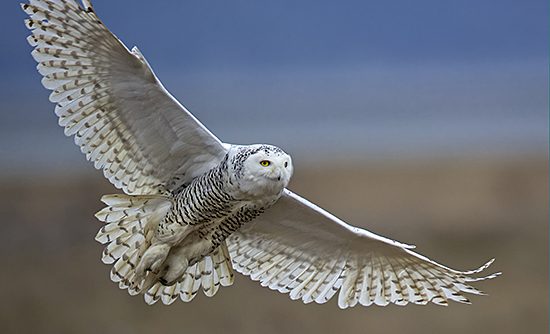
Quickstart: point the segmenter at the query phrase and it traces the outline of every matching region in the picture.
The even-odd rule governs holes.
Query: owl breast
[[[216,249],[227,237],[247,223],[252,221],[275,203],[280,196],[281,191],[264,191],[262,196],[250,196],[241,190],[238,183],[229,175],[226,165],[222,162],[218,167],[214,168],[205,174],[195,179],[187,186],[174,195],[173,207],[159,226],[157,232],[159,239],[172,245],[172,247],[188,249],[186,256],[191,264],[198,261]],[[265,185],[257,183],[258,190],[262,191]]]

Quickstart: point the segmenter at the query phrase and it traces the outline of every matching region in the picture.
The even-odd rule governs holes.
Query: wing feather
[[[366,306],[374,304],[382,306],[392,303],[399,305],[433,303],[446,306],[449,300],[465,303],[470,302],[462,293],[483,294],[468,283],[493,278],[501,273],[478,277],[473,277],[489,266],[491,261],[476,270],[462,272],[446,267],[412,251],[413,247],[349,225],[294,193],[286,190],[280,200],[253,224],[233,234],[228,240],[228,248],[236,270],[272,289],[289,294],[291,299],[300,299],[306,303],[324,303],[338,293],[338,304],[342,309],[359,304]]]
[[[37,70],[43,75],[42,84],[51,91],[50,100],[56,104],[55,112],[59,117],[59,124],[64,127],[66,136],[75,136],[75,142],[90,161],[117,187],[129,194],[157,193],[176,188],[217,164],[226,152],[225,146],[186,109],[166,91],[139,50],[135,48],[131,51],[114,35],[109,31],[96,15],[89,1],[84,1],[84,9],[73,0],[30,0],[29,4],[22,4],[22,8],[29,16],[25,23],[32,33],[27,39],[33,48],[32,55],[38,63]]]

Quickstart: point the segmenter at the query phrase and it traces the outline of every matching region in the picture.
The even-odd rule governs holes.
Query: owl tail
[[[164,218],[172,206],[171,200],[167,197],[159,195],[105,195],[100,200],[108,206],[96,213],[96,217],[105,224],[97,234],[95,239],[99,242],[107,245],[102,254],[102,261],[107,264],[114,264],[111,273],[111,279],[119,284],[120,289],[128,289],[129,293],[133,295],[141,293],[143,286],[143,276],[136,273],[136,269],[144,253],[150,246],[157,226]]]

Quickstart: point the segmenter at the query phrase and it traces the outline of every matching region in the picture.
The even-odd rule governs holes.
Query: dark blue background
[[[548,96],[548,2],[543,0],[513,1],[480,0],[475,1],[179,1],[95,0],[95,9],[107,26],[129,46],[138,45],[168,89],[223,140],[230,142],[271,142],[296,152],[361,152],[360,158],[425,153],[450,154],[471,150],[487,152],[538,150],[546,149]],[[0,15],[2,25],[0,62],[3,78],[0,83],[0,151],[3,167],[17,167],[32,157],[37,165],[59,165],[83,160],[58,128],[46,92],[41,86],[25,38],[28,34],[22,22],[25,16],[16,1],[2,1]]]

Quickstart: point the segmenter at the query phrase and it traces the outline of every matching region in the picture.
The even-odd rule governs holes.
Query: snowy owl
[[[496,277],[499,273],[483,276],[477,275],[491,264],[492,260],[476,270],[464,271],[453,270],[412,251],[413,246],[394,241],[348,224],[286,188],[294,170],[291,157],[278,147],[263,144],[233,145],[221,142],[165,89],[140,51],[135,46],[131,51],[100,21],[89,0],[79,4],[73,0],[32,0],[21,7],[30,16],[24,23],[33,32],[28,38],[44,87],[52,91],[50,98],[67,136],[73,136],[76,144],[97,169],[101,169],[107,179],[125,194],[103,196],[102,200],[107,206],[95,215],[104,224],[95,239],[106,246],[101,259],[105,264],[112,264],[111,279],[132,295],[143,294],[146,302],[170,304],[176,300],[191,301],[200,289],[208,296],[213,296],[221,286],[232,285],[235,270],[268,287],[309,303],[325,303],[337,294],[339,307],[397,304],[446,304],[450,300],[469,304],[463,293],[483,294],[469,283]]]

